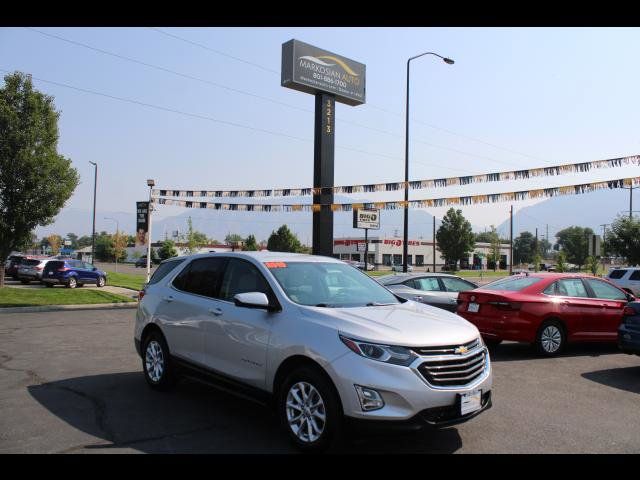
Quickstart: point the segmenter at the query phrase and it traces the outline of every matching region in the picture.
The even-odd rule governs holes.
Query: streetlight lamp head
[[[155,183],[153,179],[148,179],[147,181],[147,185],[151,187],[155,186]]]
[[[89,163],[95,166],[97,166],[97,163],[90,161],[89,162]]]
[[[448,64],[450,64],[450,65],[455,63],[454,60],[453,60],[449,58],[443,58],[444,62]]]

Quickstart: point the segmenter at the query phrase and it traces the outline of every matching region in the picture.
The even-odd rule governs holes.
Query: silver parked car
[[[17,278],[24,284],[28,284],[32,281],[42,281],[42,275],[45,265],[55,258],[39,259],[24,258],[18,266],[17,271]]]
[[[457,299],[459,291],[467,291],[477,288],[477,284],[450,274],[428,273],[417,273],[413,274],[396,274],[383,276],[378,278],[378,282],[390,289],[393,293],[403,298],[438,307],[453,312],[457,310]]]
[[[161,263],[140,296],[135,325],[134,339],[147,383],[156,390],[169,389],[180,376],[198,379],[262,399],[274,405],[283,427],[296,446],[305,450],[322,450],[338,438],[345,421],[413,426],[427,424],[442,426],[464,422],[490,407],[492,379],[489,355],[476,327],[457,315],[398,297],[359,270],[333,258],[277,252],[238,252],[194,255]]]

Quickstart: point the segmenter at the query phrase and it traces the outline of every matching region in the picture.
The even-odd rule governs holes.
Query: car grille
[[[441,387],[456,387],[468,385],[482,375],[485,369],[487,360],[487,354],[484,348],[472,354],[458,357],[440,358],[423,362],[418,368],[419,371],[428,383],[434,386]]]
[[[455,350],[462,346],[471,351],[479,346],[479,339],[475,339],[471,341],[463,344],[444,346],[414,347],[413,346],[412,350],[419,355],[423,356],[430,355],[451,355],[455,354]]]

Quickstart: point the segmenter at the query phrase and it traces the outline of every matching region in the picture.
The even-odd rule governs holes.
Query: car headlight
[[[405,347],[384,345],[366,342],[339,335],[342,342],[351,350],[355,353],[366,358],[387,363],[404,366],[409,366],[417,356],[413,351]]]

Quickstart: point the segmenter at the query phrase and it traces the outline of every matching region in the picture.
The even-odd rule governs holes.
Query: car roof
[[[259,262],[298,262],[333,263],[340,264],[345,262],[331,257],[315,255],[295,253],[284,252],[262,251],[258,252],[252,251],[242,251],[240,252],[220,252],[196,254],[187,256],[186,259],[196,258],[219,257],[219,256],[241,258],[251,258]]]
[[[380,283],[387,284],[391,284],[395,282],[401,282],[415,278],[430,277],[448,277],[461,278],[451,274],[431,272],[409,273],[400,272],[402,273],[399,273],[387,275],[382,276],[377,279]]]

